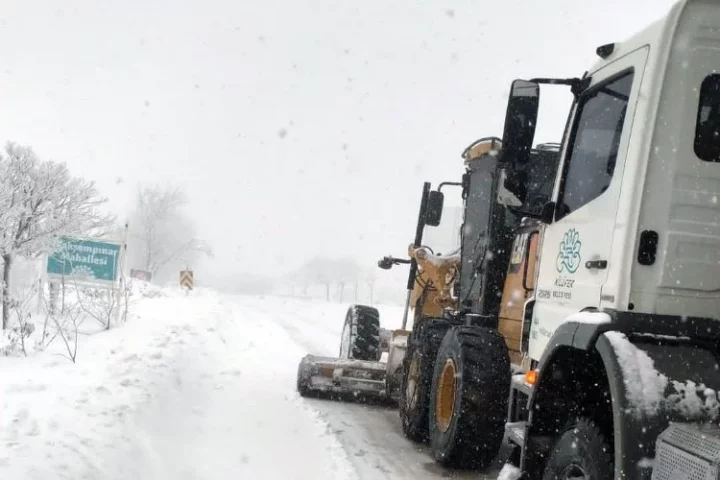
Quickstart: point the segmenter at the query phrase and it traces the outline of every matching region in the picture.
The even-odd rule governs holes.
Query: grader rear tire
[[[370,361],[378,361],[380,358],[380,330],[379,313],[377,309],[372,307],[361,305],[351,305],[347,312],[341,338],[340,354],[340,358]]]
[[[405,437],[415,442],[424,442],[428,440],[428,419],[432,379],[436,356],[443,338],[450,327],[449,322],[441,319],[424,319],[413,331],[408,342],[408,349],[403,360],[402,382],[400,390],[399,412]]]
[[[429,417],[431,450],[436,461],[445,466],[457,468],[486,468],[498,454],[502,444],[507,413],[511,376],[508,350],[503,337],[496,330],[471,326],[462,326],[451,329],[446,335],[440,347],[434,369]]]

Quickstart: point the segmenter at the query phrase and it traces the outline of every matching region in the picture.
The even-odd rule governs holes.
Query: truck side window
[[[570,156],[563,173],[563,184],[559,207],[556,219],[559,219],[577,210],[600,196],[609,187],[614,171],[629,98],[634,75],[631,70],[603,84],[595,86],[581,97],[570,142]]]
[[[712,74],[705,78],[701,86],[699,107],[697,114],[696,127],[694,143],[694,150],[697,156],[702,160],[710,162],[720,162],[720,74]]]

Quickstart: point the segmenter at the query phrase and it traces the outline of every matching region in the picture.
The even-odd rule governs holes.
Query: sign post
[[[129,230],[129,224],[126,220],[124,227],[123,238],[121,246],[120,258],[121,258],[119,265],[118,274],[120,277],[118,287],[117,281],[112,290],[117,297],[115,307],[116,308],[115,315],[115,322],[118,326],[120,317],[120,308],[121,296],[125,296],[125,290],[127,287],[124,266],[127,255],[127,247],[128,241],[127,241]],[[127,301],[125,307],[125,313],[127,313]]]

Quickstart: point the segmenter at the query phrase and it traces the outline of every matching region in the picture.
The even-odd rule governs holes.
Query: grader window
[[[609,186],[613,176],[634,74],[630,71],[602,85],[592,88],[581,99],[572,133],[570,149],[571,155],[564,169],[561,205],[559,217],[565,216],[582,207],[602,195]]]
[[[694,150],[697,156],[702,160],[710,162],[720,162],[720,74],[714,74],[706,77],[703,82],[701,87],[699,108],[697,114],[696,128],[694,144]]]

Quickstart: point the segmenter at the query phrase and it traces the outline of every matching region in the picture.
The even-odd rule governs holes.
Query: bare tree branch
[[[138,192],[134,219],[130,222],[132,234],[140,245],[134,261],[143,265],[144,269],[152,273],[154,278],[162,271],[174,264],[178,265],[183,260],[190,262],[199,254],[212,256],[212,250],[206,242],[195,237],[193,226],[183,210],[187,202],[187,198],[184,192],[177,188],[156,186],[143,186]]]

